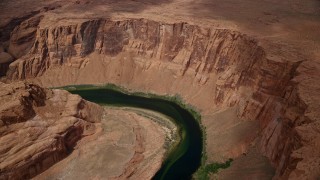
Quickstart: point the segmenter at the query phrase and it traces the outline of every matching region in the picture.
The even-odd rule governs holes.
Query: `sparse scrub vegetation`
[[[204,180],[208,180],[209,178],[209,174],[214,174],[218,172],[220,168],[221,169],[225,169],[229,167],[230,167],[231,163],[233,160],[234,159],[230,159],[224,163],[213,163],[201,166],[195,174],[194,177],[194,179]]]
[[[130,95],[143,97],[147,98],[151,98],[169,101],[174,103],[178,105],[189,112],[199,124],[202,132],[202,140],[203,148],[202,152],[201,165],[198,170],[194,173],[193,177],[194,179],[205,180],[209,179],[209,174],[217,173],[219,169],[223,169],[227,168],[231,165],[232,159],[230,159],[224,163],[215,163],[207,164],[206,143],[206,131],[201,121],[201,117],[200,113],[196,109],[196,108],[184,102],[182,97],[177,94],[173,96],[167,95],[159,95],[151,93],[137,92],[133,92],[133,91],[117,85],[111,83],[103,85],[89,85],[73,86],[61,87],[64,89],[69,90],[84,89],[88,90],[89,89],[108,89],[121,92]],[[150,117],[150,116],[140,112],[139,115],[147,116],[157,122],[161,124],[166,126],[167,125],[156,117]],[[172,140],[167,137],[165,145],[169,152],[171,150],[170,145],[172,148]],[[174,136],[170,138],[176,139],[181,138],[175,136],[179,136],[176,132]]]

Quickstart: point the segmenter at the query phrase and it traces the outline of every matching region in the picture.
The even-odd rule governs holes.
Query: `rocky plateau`
[[[7,84],[1,83],[1,124],[0,128],[1,138],[0,136],[1,148],[0,179],[28,179],[42,172],[71,153],[78,140],[85,136],[93,135],[97,129],[97,125],[101,120],[103,109],[97,105],[83,100],[80,96],[70,94],[66,91],[60,90],[52,90],[44,89],[36,85],[20,82]]]
[[[309,0],[302,3],[297,0],[288,0],[281,2],[267,0],[258,2],[249,0],[241,2],[217,0],[213,1],[173,0],[155,2],[146,0],[124,1],[101,0],[97,1],[21,1],[15,0],[7,3],[0,2],[1,17],[0,30],[0,74],[1,78],[0,101],[0,159],[0,179],[28,178],[36,176],[67,156],[84,136],[95,136],[100,126],[104,111],[101,107],[61,90],[51,90],[45,88],[77,84],[102,84],[113,83],[135,91],[150,92],[163,95],[180,95],[186,103],[190,104],[201,113],[206,135],[206,143],[207,163],[224,162],[230,158],[234,159],[232,166],[210,177],[221,179],[303,179],[320,179],[320,30],[319,1]],[[20,6],[25,6],[24,11],[16,11]]]

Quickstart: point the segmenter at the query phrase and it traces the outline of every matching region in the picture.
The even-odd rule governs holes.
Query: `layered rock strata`
[[[317,115],[307,115],[308,109],[315,110],[318,105],[314,104],[309,106],[300,97],[301,90],[297,87],[299,77],[297,73],[306,66],[302,60],[292,61],[267,54],[254,40],[238,32],[222,29],[207,29],[185,23],[168,24],[144,19],[133,19],[121,21],[96,19],[92,20],[79,20],[75,23],[59,24],[50,27],[45,26],[38,28],[33,46],[28,54],[11,63],[6,77],[10,80],[27,79],[41,83],[47,86],[94,83],[114,83],[138,90],[151,91],[164,94],[179,94],[189,103],[200,109],[204,115],[204,125],[210,130],[211,122],[216,120],[205,115],[233,107],[237,107],[235,124],[239,125],[252,122],[258,123],[257,131],[244,132],[234,145],[225,148],[226,152],[220,151],[221,158],[214,158],[210,151],[215,148],[211,141],[215,128],[208,131],[207,148],[210,161],[221,161],[230,157],[235,158],[245,153],[250,145],[256,137],[261,136],[259,142],[260,152],[268,158],[276,169],[276,177],[286,178],[290,177],[313,178],[320,175],[320,168],[319,164],[320,156],[318,149],[319,125]],[[318,97],[316,92],[311,97]]]
[[[105,113],[101,121],[101,131],[94,135],[83,138],[78,143],[75,149],[70,155],[33,179],[37,180],[66,179],[129,179],[151,179],[161,166],[166,150],[164,145],[168,139],[169,132],[175,133],[176,129],[174,124],[166,117],[159,113],[142,109],[114,107],[105,107]],[[159,124],[155,121],[155,117],[162,119],[161,122],[167,122],[171,126],[165,126]]]
[[[42,172],[68,155],[72,151],[78,140],[85,136],[95,133],[96,129],[96,124],[100,122],[103,110],[100,106],[81,99],[79,95],[73,95],[63,90],[50,90],[42,88],[37,85],[20,82],[8,84],[0,84],[0,165],[0,179],[29,179]]]
[[[32,11],[28,11],[20,12],[15,11],[15,15],[11,18],[6,17],[6,13],[3,13],[3,21],[0,22],[0,53],[3,52],[7,54],[5,55],[10,55],[10,62],[5,62],[2,53],[0,56],[0,77],[5,75],[9,65],[12,60],[19,58],[24,55],[27,54],[33,45],[37,29],[40,22],[43,17],[43,14],[47,12],[61,7],[61,2],[56,2],[52,1],[50,2],[45,2],[46,5],[43,7],[33,7]],[[1,4],[1,10],[5,9],[3,4]],[[10,1],[7,5],[11,3]]]

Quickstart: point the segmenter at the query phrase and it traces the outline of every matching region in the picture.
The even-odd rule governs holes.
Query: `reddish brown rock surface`
[[[94,133],[96,128],[95,123],[100,122],[103,109],[97,105],[86,101],[75,95],[70,94],[63,90],[52,90],[44,89],[36,85],[19,82],[17,83],[5,84],[1,83],[0,94],[0,154],[0,179],[28,179],[40,173],[68,155],[73,149],[78,140],[83,137]]]
[[[285,179],[315,179],[320,177],[320,134],[319,129],[320,73],[320,35],[318,30],[320,26],[319,2],[314,0],[300,1],[295,0],[276,2],[272,0],[260,1],[246,0],[241,2],[216,0],[187,1],[173,0],[154,2],[144,0],[134,1],[114,1],[110,0],[88,1],[41,1],[40,5],[35,0],[28,0],[29,4],[26,8],[26,12],[14,12],[15,7],[21,6],[21,1],[13,1],[1,6],[4,12],[1,16],[4,20],[0,26],[2,33],[1,40],[5,52],[19,59],[2,67],[0,74],[6,74],[4,81],[24,80],[37,82],[45,86],[57,86],[73,84],[88,84],[115,83],[135,90],[153,92],[161,94],[179,94],[188,102],[201,111],[207,132],[207,146],[208,162],[223,161],[229,158],[234,158],[238,167],[247,162],[268,162],[261,156],[266,156],[276,172],[268,176]],[[264,167],[267,173],[273,173],[268,166],[261,166],[256,174],[262,176]],[[259,161],[251,161],[258,156]],[[249,151],[253,148],[258,151]]]
[[[103,117],[101,121],[101,129],[97,131],[94,135],[88,136],[80,140],[72,153],[67,157],[33,179],[39,180],[62,179],[145,179],[151,179],[161,166],[162,161],[165,156],[166,150],[164,144],[169,144],[168,140],[173,137],[168,136],[168,132],[176,133],[175,125],[165,116],[156,112],[143,109],[114,107],[104,107],[105,109]],[[162,119],[161,123],[166,123],[166,126],[160,125],[156,120]]]

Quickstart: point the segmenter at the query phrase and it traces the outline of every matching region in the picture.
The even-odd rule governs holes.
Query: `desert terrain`
[[[70,107],[80,100],[102,112],[101,107],[59,90],[46,90],[46,88],[77,84],[115,84],[134,91],[151,92],[159,95],[180,95],[185,103],[192,105],[202,115],[201,121],[206,135],[206,164],[224,162],[230,158],[234,160],[229,168],[210,175],[210,179],[233,179],[235,176],[241,179],[318,179],[320,177],[320,0],[76,0],[72,1],[48,0],[0,1],[1,144],[1,177],[8,178],[26,171],[30,173],[22,177],[43,177],[61,178],[62,167],[76,168],[72,164],[75,157],[80,164],[77,168],[88,168],[80,165],[90,157],[88,149],[101,139],[103,142],[99,148],[111,148],[110,153],[123,146],[119,146],[120,139],[107,139],[112,136],[97,135],[97,128],[84,139],[78,135],[72,139],[72,148],[80,146],[67,157],[67,150],[59,148],[53,151],[49,146],[41,152],[51,151],[48,167],[31,167],[30,160],[21,164],[20,160],[12,160],[12,154],[18,153],[23,159],[39,152],[22,149],[21,153],[14,150],[19,142],[8,145],[12,135],[31,121],[49,122],[46,128],[57,125],[49,120],[52,114],[61,111],[63,115],[53,115],[59,121],[65,117],[63,109],[52,112],[52,107],[39,112],[47,112],[38,116],[38,109],[49,107],[53,102],[64,108],[70,96]],[[113,126],[111,122],[131,131],[113,130],[127,138],[137,133],[132,128],[138,125],[148,136],[143,136],[146,142],[144,152],[160,152],[154,160],[145,159],[152,165],[152,172],[144,171],[143,160],[134,172],[132,178],[139,179],[139,177],[150,178],[162,164],[164,150],[161,144],[153,145],[152,140],[145,138],[164,137],[165,133],[159,126],[126,110],[105,110],[108,122],[102,122],[104,118],[90,114],[92,108],[82,110],[89,113],[84,117],[68,114],[68,120],[78,124],[88,123],[96,128],[96,122],[107,129]],[[31,84],[50,94],[39,98],[50,103],[23,104],[26,95],[16,95],[12,87],[18,83],[19,89],[28,88],[20,83]],[[127,170],[125,167],[132,158],[137,140],[129,138],[126,156],[118,154],[123,160],[116,165],[125,171],[113,171],[104,177],[121,178],[121,174]],[[91,172],[99,179],[99,168],[110,167],[110,164],[97,165],[97,169]],[[21,108],[19,113],[7,114],[12,106]],[[60,135],[67,132],[65,128],[49,132]],[[50,143],[41,138],[48,137],[44,135],[35,138],[44,143]],[[131,119],[130,124],[123,124],[123,118]],[[88,144],[82,147],[81,143],[89,137]],[[26,114],[25,111],[34,108],[34,113]],[[150,132],[148,126],[158,130]],[[16,102],[11,96],[20,97]],[[16,106],[5,105],[11,102]]]
[[[89,136],[90,140],[84,138],[78,142],[78,147],[66,158],[56,164],[46,171],[33,179],[37,179],[113,179],[151,179],[159,168],[166,150],[164,146],[165,137],[171,134],[167,131],[174,131],[174,124],[171,124],[172,129],[164,128],[155,122],[143,116],[137,115],[140,113],[158,117],[162,119],[166,117],[151,111],[129,108],[111,108],[106,107],[104,116],[101,121],[101,125],[102,130],[94,136]],[[170,120],[163,120],[170,123]]]

